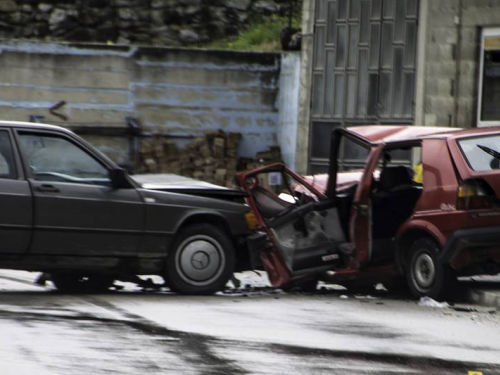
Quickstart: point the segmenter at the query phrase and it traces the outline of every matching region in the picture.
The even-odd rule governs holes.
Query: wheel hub
[[[435,267],[434,262],[431,256],[426,253],[421,253],[415,261],[414,270],[415,278],[417,282],[420,286],[425,288],[429,287],[434,283],[435,275]]]
[[[202,285],[207,284],[211,282],[220,275],[224,267],[225,260],[223,252],[219,243],[208,236],[198,235],[189,238],[181,244],[181,249],[178,254],[177,259],[177,264],[179,268],[180,276],[188,282],[193,284]]]
[[[202,270],[206,268],[209,264],[210,260],[208,254],[203,251],[199,251],[194,254],[191,259],[191,264],[194,269],[198,270]]]

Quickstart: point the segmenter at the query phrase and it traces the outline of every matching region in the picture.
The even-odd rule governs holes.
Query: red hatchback
[[[332,137],[328,178],[303,178],[279,163],[238,174],[238,181],[241,188],[248,193],[248,203],[252,209],[256,231],[249,241],[253,262],[260,258],[274,287],[286,287],[323,278],[340,283],[351,280],[378,279],[404,275],[413,294],[441,299],[451,290],[457,276],[500,273],[500,128],[465,129],[407,126],[364,126],[334,130]],[[361,170],[353,171],[352,166],[365,165]]]

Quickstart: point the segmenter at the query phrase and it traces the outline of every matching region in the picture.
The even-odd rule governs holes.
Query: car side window
[[[34,179],[40,181],[46,181],[89,184],[96,185],[110,185],[110,180],[108,170],[99,162],[93,157],[72,142],[62,137],[45,134],[20,133],[19,137],[21,146],[29,164],[29,168]]]
[[[13,179],[17,179],[17,172],[15,164],[15,160],[10,137],[8,132],[4,130],[0,130],[0,178]]]

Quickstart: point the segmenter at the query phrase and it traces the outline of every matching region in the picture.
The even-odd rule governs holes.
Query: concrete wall
[[[126,127],[125,116],[136,117],[143,125],[145,131],[166,133],[181,136],[202,134],[204,130],[217,129],[242,132],[243,136],[238,155],[251,157],[275,143],[278,119],[277,99],[280,63],[280,56],[275,54],[224,52],[146,47],[93,45],[67,45],[44,43],[0,43],[0,118],[7,120],[27,121],[30,115],[45,115],[44,122],[68,126],[85,126]],[[124,139],[92,137],[92,141],[101,146],[112,158],[123,163],[128,157]],[[68,121],[63,121],[49,112],[49,108],[63,99],[68,103],[58,111],[68,117]]]
[[[300,53],[283,53],[281,63],[281,70],[279,86],[279,95],[278,100],[279,114],[277,132],[278,142],[281,148],[283,160],[291,169],[295,170],[296,160],[296,154],[297,134],[299,118],[298,119],[299,110],[299,90],[300,70],[301,66],[300,61]]]
[[[306,174],[308,169],[310,127],[311,121],[310,117],[313,59],[314,24],[315,4],[315,0],[303,0],[302,15],[302,35],[301,58],[301,66],[299,96],[299,120],[297,136],[296,165],[296,172],[300,174]]]
[[[420,27],[425,24],[425,34],[420,34],[420,46],[419,55],[423,62],[419,70],[417,79],[422,87],[421,92],[422,103],[416,107],[416,118],[426,125],[445,125],[467,127],[476,126],[477,106],[477,93],[479,69],[480,31],[482,27],[494,27],[500,25],[500,0],[420,0],[421,9],[426,9],[425,13],[421,18]]]

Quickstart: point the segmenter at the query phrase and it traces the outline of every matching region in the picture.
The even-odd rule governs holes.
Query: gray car
[[[238,202],[242,193],[229,189],[219,189],[212,195],[209,187],[197,190],[184,187],[148,189],[128,176],[126,172],[97,150],[72,132],[56,126],[14,122],[0,122],[0,268],[48,272],[57,288],[63,290],[76,290],[89,287],[106,289],[117,279],[126,279],[133,275],[156,274],[164,277],[169,287],[176,292],[188,294],[210,294],[222,289],[235,270],[245,269],[248,256],[243,240],[248,233],[245,218],[248,207]]]

